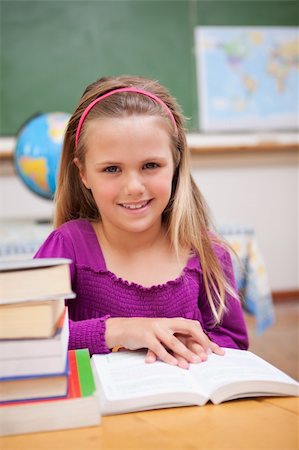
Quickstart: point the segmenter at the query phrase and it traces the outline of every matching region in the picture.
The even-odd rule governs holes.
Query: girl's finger
[[[178,363],[177,362],[177,366],[184,369],[188,369],[189,367],[189,363],[185,359],[178,355],[174,354],[173,356],[177,359]],[[146,363],[153,363],[157,360],[157,356],[153,351],[149,349],[147,352],[147,354],[145,360]]]
[[[145,360],[146,363],[152,363],[156,361],[157,360],[157,356],[152,350],[148,349]]]
[[[176,334],[176,337],[182,341],[187,348],[200,357],[202,361],[206,360],[209,354],[213,353],[212,352],[211,348],[206,352],[201,344],[199,344],[191,338],[189,338],[181,334]]]
[[[218,355],[223,356],[225,353],[224,349],[219,346],[218,344],[211,342],[211,348],[212,352]]]
[[[151,350],[150,356],[150,360],[152,360],[154,355],[162,361],[171,365],[177,365],[178,362],[176,358],[166,350],[165,345],[160,343],[163,341],[155,340],[157,341],[151,343],[149,350]]]
[[[209,353],[209,350],[211,350],[211,342],[205,333],[204,333],[200,324],[198,321],[192,320],[178,319],[172,328],[174,333],[181,333],[185,335],[189,335],[191,337],[202,346],[205,352]]]
[[[174,355],[176,358],[178,362],[177,366],[183,369],[189,369],[189,362],[184,358],[179,355],[175,354]]]
[[[182,357],[189,362],[200,362],[200,358],[186,347],[186,345],[172,333],[168,331],[161,330],[159,337],[160,342],[162,342],[165,347],[169,349],[172,353]]]
[[[196,342],[192,340],[193,341],[188,342],[188,347],[194,354],[198,355],[201,361],[205,361],[208,359],[208,355],[204,350],[202,346]]]

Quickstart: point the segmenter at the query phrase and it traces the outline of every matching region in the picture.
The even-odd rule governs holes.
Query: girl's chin
[[[124,232],[133,233],[144,233],[149,231],[153,229],[153,227],[159,226],[161,225],[161,221],[153,220],[149,220],[149,218],[143,219],[145,218],[140,218],[140,220],[126,220],[124,219],[119,222],[119,229],[123,230]]]

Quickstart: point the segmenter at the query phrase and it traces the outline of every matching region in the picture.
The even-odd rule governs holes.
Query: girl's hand
[[[181,318],[111,318],[106,321],[106,334],[105,336],[107,348],[112,348],[116,346],[122,346],[130,350],[145,348],[149,350],[146,360],[148,362],[153,362],[158,358],[162,361],[172,365],[181,365],[182,361],[198,363],[202,360],[199,354],[207,354],[212,352],[216,344],[212,343],[203,331],[200,322]]]
[[[208,358],[208,354],[214,353],[221,356],[225,353],[223,349],[217,344],[210,341],[210,347],[207,353],[202,346],[191,337],[183,335],[177,334],[176,337],[181,340],[187,348],[199,357],[199,362],[206,361]],[[189,361],[185,358],[180,355],[174,353],[173,355],[178,361],[178,366],[185,369],[189,369],[189,362],[195,362],[193,361]],[[157,361],[157,355],[153,351],[149,349],[146,356],[146,362],[151,363]]]

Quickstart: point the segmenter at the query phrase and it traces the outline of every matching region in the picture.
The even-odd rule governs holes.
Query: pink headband
[[[138,88],[130,87],[124,87],[126,88],[121,88],[113,90],[97,98],[88,105],[81,116],[78,125],[76,132],[75,141],[76,146],[78,145],[81,129],[86,117],[92,108],[98,103],[102,100],[116,93],[126,92],[130,92],[137,93],[144,95],[154,100],[158,103],[163,106],[168,113],[171,119],[176,130],[177,130],[177,125],[174,117],[171,111],[167,105],[158,97],[150,92]]]

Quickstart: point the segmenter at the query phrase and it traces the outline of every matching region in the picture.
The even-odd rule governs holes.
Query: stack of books
[[[68,351],[69,330],[67,309],[64,299],[74,297],[71,287],[69,266],[70,260],[59,258],[0,261],[0,435],[15,434],[94,425],[99,424],[100,420],[99,404],[90,363],[89,353],[87,349]]]

